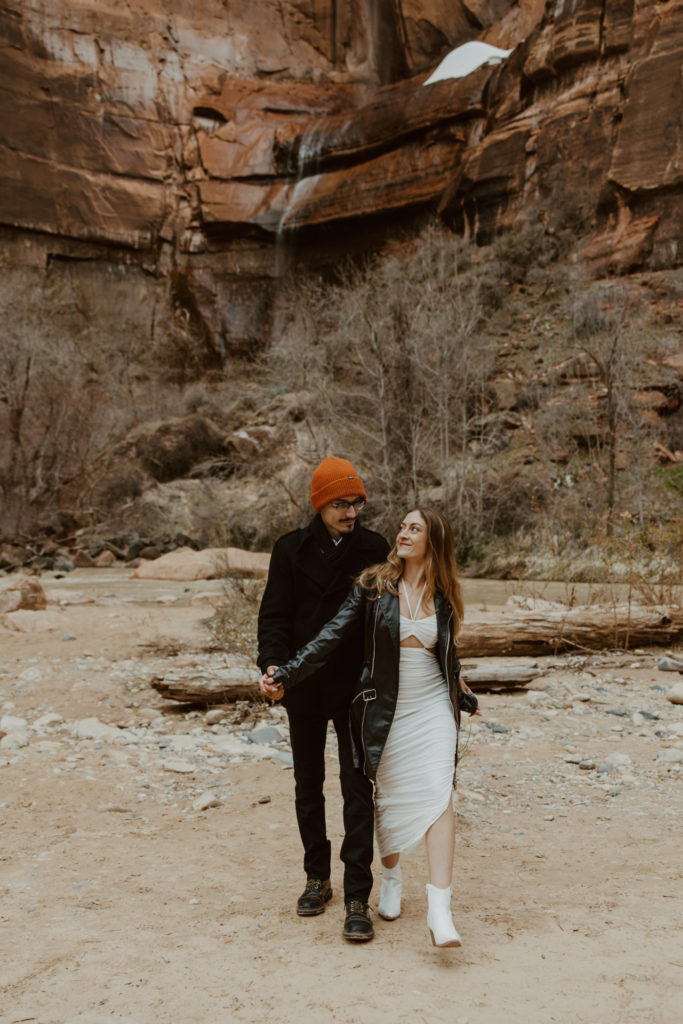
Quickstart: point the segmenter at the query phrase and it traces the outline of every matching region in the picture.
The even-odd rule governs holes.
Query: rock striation
[[[334,258],[340,252],[380,244],[388,231],[436,208],[457,231],[483,242],[534,213],[550,230],[571,227],[596,274],[676,266],[680,261],[683,161],[678,125],[682,112],[683,4],[636,0],[498,0],[455,2],[400,0],[238,0],[227,9],[219,0],[198,0],[190,14],[181,0],[138,0],[104,8],[90,0],[35,0],[30,6],[9,0],[0,14],[2,49],[0,65],[0,229],[2,264],[37,274],[61,324],[72,332],[75,307],[104,328],[125,318],[144,338],[161,329],[160,310],[190,326],[218,364],[260,342],[271,330],[273,294],[290,252],[298,259]],[[506,63],[424,87],[422,83],[449,49],[474,38],[514,50]]]

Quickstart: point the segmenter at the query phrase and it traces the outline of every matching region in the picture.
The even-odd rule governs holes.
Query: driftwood
[[[461,673],[463,680],[472,688],[489,685],[502,686],[513,686],[522,685],[531,681],[541,675],[541,669],[534,663],[517,658],[513,660],[503,661],[493,660],[489,662],[472,665],[463,665]]]
[[[555,654],[561,651],[592,650],[653,645],[668,646],[683,638],[683,608],[668,608],[644,606],[580,606],[569,609],[546,609],[531,611],[517,609],[506,612],[473,612],[468,614],[458,637],[459,658]]]
[[[198,674],[182,677],[178,676],[154,677],[149,684],[165,698],[188,703],[219,704],[243,700],[254,700],[260,696],[258,684],[259,670],[255,665],[251,673],[241,668],[219,674]]]

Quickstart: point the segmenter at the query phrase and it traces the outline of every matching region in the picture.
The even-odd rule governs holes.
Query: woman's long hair
[[[419,513],[427,528],[427,539],[425,557],[425,575],[428,589],[432,597],[439,591],[453,609],[455,630],[457,634],[464,615],[464,607],[460,585],[457,576],[457,565],[455,553],[455,542],[452,529],[446,517],[438,510],[428,507],[419,507],[413,510]],[[396,541],[385,562],[368,568],[358,577],[358,581],[365,589],[375,591],[378,598],[386,589],[393,594],[398,595],[398,582],[404,571],[404,560],[397,553]]]

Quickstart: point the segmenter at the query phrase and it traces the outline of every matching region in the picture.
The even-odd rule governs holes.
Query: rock
[[[677,705],[683,705],[683,683],[676,683],[667,694],[667,700],[671,703]]]
[[[585,759],[579,762],[579,768],[583,770],[594,770],[596,767],[596,762],[591,759]]]
[[[0,729],[6,733],[27,730],[28,728],[28,723],[26,719],[17,716],[3,715],[0,719]]]
[[[657,763],[667,765],[683,764],[683,748],[680,747],[676,748],[667,748],[660,751],[657,757]]]
[[[213,791],[207,791],[195,799],[192,804],[193,811],[201,811],[220,806],[221,802],[218,796]]]
[[[141,706],[136,711],[136,715],[138,719],[147,720],[147,721],[158,718],[162,716],[162,711],[158,708],[147,706]]]
[[[249,742],[264,744],[274,743],[282,740],[282,735],[276,727],[272,726],[264,726],[255,729],[248,733]]]
[[[121,730],[101,722],[99,719],[94,717],[76,721],[72,725],[72,734],[78,739],[90,739],[109,742],[118,742],[122,739]]]
[[[223,708],[216,708],[208,711],[205,716],[205,720],[208,725],[217,724],[225,719],[227,714],[227,709]]]
[[[74,565],[70,558],[63,556],[58,556],[54,562],[54,567],[55,571],[68,573],[74,570]]]
[[[25,549],[16,545],[6,544],[0,544],[0,568],[13,569],[21,567],[27,560],[29,556],[29,552]]]
[[[114,566],[116,563],[116,556],[109,550],[103,550],[95,560],[95,566],[98,568],[108,568]]]
[[[103,813],[131,813],[131,809],[123,805],[114,803],[105,803],[97,806],[97,811]]]
[[[220,578],[233,575],[267,574],[270,558],[269,554],[245,551],[235,548],[217,548],[198,551],[188,548],[180,548],[159,558],[139,566],[133,574],[133,578],[141,579],[190,580]]]
[[[47,604],[47,598],[42,586],[35,578],[21,576],[0,591],[0,614],[10,613],[19,610],[29,610],[34,611],[46,609]]]
[[[617,768],[625,768],[630,767],[632,763],[631,758],[627,753],[619,752],[614,752],[606,757],[604,763],[610,767]]]
[[[665,657],[658,662],[657,668],[661,671],[683,672],[683,662],[672,657]]]
[[[0,748],[4,750],[17,750],[27,746],[30,738],[28,724],[26,720],[17,716],[5,715],[0,718]]]
[[[45,713],[35,720],[32,725],[33,730],[40,734],[44,734],[47,729],[58,726],[63,724],[64,720],[59,714],[53,713]]]
[[[30,612],[23,609],[3,615],[0,620],[5,627],[11,631],[24,633],[57,630],[62,626],[61,616],[56,611],[42,611]]]
[[[94,568],[96,564],[94,559],[85,551],[79,549],[74,552],[72,560],[74,568]]]
[[[167,771],[179,774],[193,774],[196,768],[187,762],[176,759],[168,759],[162,763],[162,768]]]

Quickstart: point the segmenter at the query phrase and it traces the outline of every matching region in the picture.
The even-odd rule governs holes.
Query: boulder
[[[5,627],[11,631],[24,633],[57,630],[63,624],[59,613],[51,611],[37,611],[17,610],[0,616],[0,620]]]
[[[266,553],[245,551],[235,548],[214,548],[197,551],[184,547],[168,553],[158,558],[140,565],[133,574],[133,578],[188,581],[203,579],[212,579],[235,575],[266,575],[271,557]]]
[[[0,614],[14,612],[20,609],[34,611],[46,609],[47,603],[47,597],[40,583],[35,578],[23,576],[14,580],[0,591]]]

